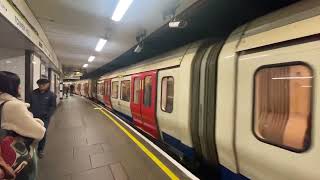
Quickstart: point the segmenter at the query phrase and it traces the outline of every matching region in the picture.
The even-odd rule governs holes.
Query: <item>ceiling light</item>
[[[143,45],[142,44],[138,44],[134,50],[135,53],[140,53],[142,51],[143,47]]]
[[[187,21],[180,20],[182,21],[173,21],[169,22],[169,27],[172,28],[181,28],[181,29],[186,27],[188,25]]]
[[[124,15],[129,8],[133,1],[134,0],[119,0],[119,1],[115,10],[113,14],[112,19],[113,21],[117,21],[117,22],[121,20]]]
[[[91,56],[88,58],[88,62],[93,62],[95,58],[95,56]]]
[[[98,52],[100,52],[103,48],[107,41],[106,39],[100,38],[96,46],[95,50]]]
[[[88,64],[84,64],[83,67],[84,68],[88,67]]]

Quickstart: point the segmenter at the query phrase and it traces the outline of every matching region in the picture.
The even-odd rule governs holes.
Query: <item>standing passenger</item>
[[[70,96],[74,96],[73,95],[75,89],[75,87],[72,83],[70,86]]]
[[[50,118],[53,114],[55,110],[56,106],[56,95],[52,92],[49,89],[50,81],[46,79],[39,79],[37,82],[39,88],[33,91],[31,101],[31,110],[34,115],[36,118],[40,118],[44,123],[45,128],[48,128],[50,122]],[[46,133],[44,137],[40,142],[38,148],[38,154],[41,159],[44,155],[44,152],[43,152],[46,141]]]
[[[67,84],[66,86],[66,98],[68,98],[69,90],[69,86]]]
[[[26,160],[25,155],[24,147],[20,142],[14,145],[11,139],[9,139],[11,143],[8,143],[8,139],[4,134],[3,130],[7,130],[9,134],[12,130],[17,134],[22,137],[34,139],[39,141],[43,138],[46,130],[43,126],[43,122],[39,118],[34,118],[27,108],[30,105],[18,99],[19,95],[20,78],[15,74],[10,72],[4,71],[0,71],[0,109],[1,135],[3,139],[1,139],[0,158],[0,168],[2,172],[0,176],[2,180],[2,178],[7,177],[6,179],[10,179],[16,175],[13,171],[12,166],[21,165],[16,162],[22,162]],[[36,164],[34,161],[32,167],[28,166],[29,168],[22,169],[22,171],[17,174],[17,179],[35,179]],[[34,146],[30,144],[31,142],[25,144],[27,148],[29,144],[29,152],[33,152]],[[13,163],[15,165],[9,164],[5,164],[9,162]]]

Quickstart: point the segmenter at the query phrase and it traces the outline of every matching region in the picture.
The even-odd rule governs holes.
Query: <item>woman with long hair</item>
[[[20,85],[20,78],[16,74],[5,71],[0,71],[0,131],[5,132],[6,136],[4,136],[0,132],[0,144],[1,146],[0,151],[1,155],[0,160],[0,179],[16,177],[16,179],[26,179],[26,175],[29,179],[33,179],[36,177],[30,178],[30,174],[34,175],[36,162],[31,163],[30,162],[28,168],[25,162],[23,162],[25,157],[32,158],[36,157],[36,153],[32,153],[35,145],[34,140],[38,141],[43,138],[46,130],[43,125],[43,123],[40,119],[34,118],[32,114],[28,110],[29,104],[19,100],[20,95],[19,91]],[[26,146],[27,152],[15,147],[19,147],[18,144],[21,143]],[[24,139],[20,142],[18,139]]]

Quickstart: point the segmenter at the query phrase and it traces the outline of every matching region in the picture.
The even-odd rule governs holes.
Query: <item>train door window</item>
[[[301,152],[306,150],[309,148],[311,139],[311,105],[313,80],[313,74],[311,69],[302,63],[297,65],[277,66],[268,67],[268,66],[261,68],[256,72],[255,79],[254,122],[254,132],[257,138],[262,141],[271,144],[296,152]]]
[[[118,99],[118,95],[119,83],[118,81],[114,81],[113,83],[112,81],[112,98],[117,99]]]
[[[108,87],[109,89],[108,83],[104,83],[106,82],[102,83],[104,84],[104,95],[108,95],[109,94],[108,91]]]
[[[100,94],[103,95],[103,84],[101,82],[100,87]]]
[[[105,95],[105,87],[104,89],[105,86],[103,82],[101,85],[101,94],[104,95]]]
[[[140,78],[135,78],[134,81],[134,104],[139,104],[140,89]]]
[[[101,83],[100,83],[97,85],[98,89],[98,94],[101,94]]]
[[[126,81],[121,81],[121,100],[129,102],[130,100],[130,81],[128,80],[124,80]]]
[[[152,77],[150,76],[146,76],[144,80],[144,105],[145,107],[149,107],[151,106],[152,94]]]
[[[173,107],[174,93],[174,78],[172,77],[165,77],[162,79],[161,102],[161,107],[162,111],[170,113],[173,111]]]
[[[106,89],[106,95],[109,96],[110,96],[110,91],[111,87],[110,89],[110,83],[108,81],[106,84],[107,88]]]

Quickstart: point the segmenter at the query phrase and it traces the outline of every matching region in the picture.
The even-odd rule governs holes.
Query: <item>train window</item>
[[[101,94],[104,95],[105,95],[105,92],[104,83],[101,83]]]
[[[133,99],[134,103],[135,104],[139,104],[140,90],[140,78],[135,78],[134,81],[134,101]]]
[[[113,83],[112,81],[112,98],[117,99],[118,99],[118,95],[119,83],[118,81],[114,81]]]
[[[107,82],[103,82],[104,86],[104,95],[108,95],[109,93],[108,92],[108,87],[109,89],[108,84]]]
[[[130,100],[130,81],[128,80],[124,80],[126,81],[121,81],[121,100],[129,102]]]
[[[174,93],[174,78],[172,77],[164,77],[162,80],[161,100],[161,107],[162,111],[170,113],[173,111],[173,107]]]
[[[106,84],[106,88],[107,86],[106,91],[106,95],[109,96],[110,96],[110,88],[111,90],[110,85],[110,81],[107,81]]]
[[[308,66],[301,64],[296,65],[274,66],[261,68],[256,72],[255,79],[254,131],[257,138],[264,142],[278,146],[292,151],[299,152],[305,151],[310,146],[311,126],[311,106],[313,78],[312,70]]]
[[[102,89],[102,84],[100,82],[98,85],[98,94],[102,95],[102,90],[101,87]]]
[[[152,94],[152,77],[150,76],[146,76],[144,80],[144,105],[145,107],[149,107],[151,106]]]

